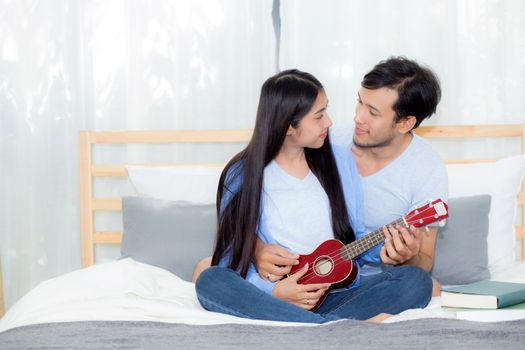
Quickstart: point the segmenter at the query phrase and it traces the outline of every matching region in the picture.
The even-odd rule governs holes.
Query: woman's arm
[[[300,284],[297,282],[308,270],[308,264],[305,264],[305,266],[295,273],[286,278],[283,279],[276,283],[272,291],[272,295],[282,300],[307,310],[314,308],[323,295],[327,292],[330,287],[330,283],[308,284]]]

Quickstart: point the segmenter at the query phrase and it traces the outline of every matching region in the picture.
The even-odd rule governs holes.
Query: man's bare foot
[[[366,322],[375,323],[380,323],[386,319],[392,316],[391,314],[385,313],[381,313],[377,315],[366,320]]]
[[[439,282],[435,279],[432,277],[433,286],[432,291],[432,297],[440,296],[441,294],[441,286]]]

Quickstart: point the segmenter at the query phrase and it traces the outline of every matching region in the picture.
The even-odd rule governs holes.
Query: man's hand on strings
[[[411,259],[419,253],[422,242],[422,232],[418,229],[411,225],[408,229],[400,225],[383,227],[383,232],[385,236],[385,242],[380,252],[381,261],[387,264],[396,265],[402,264]]]

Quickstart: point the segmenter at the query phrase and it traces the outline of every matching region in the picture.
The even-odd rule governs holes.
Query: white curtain
[[[326,0],[321,3],[314,0],[281,1],[282,27],[280,68],[297,67],[314,72],[327,88],[332,116],[336,121],[352,120],[358,90],[363,76],[379,61],[394,55],[402,55],[429,66],[438,74],[442,85],[443,95],[437,114],[424,124],[464,124],[525,123],[525,2],[521,0],[382,0],[353,1]]]
[[[200,0],[158,1],[92,0],[0,0],[0,155],[2,162],[0,177],[0,248],[7,307],[11,305],[39,282],[80,267],[77,137],[78,130],[157,129],[192,129],[248,128],[252,126],[261,83],[277,69],[295,67],[311,72],[325,84],[330,100],[330,111],[336,123],[352,119],[357,90],[363,74],[379,61],[392,55],[404,55],[431,66],[442,80],[443,96],[438,113],[428,124],[525,123],[525,2],[518,0],[413,0],[323,1],[301,0]],[[280,9],[280,27],[272,16],[272,8]]]
[[[234,0],[143,1],[105,0],[98,1],[66,0],[20,1],[0,1],[0,155],[2,162],[0,177],[0,241],[6,303],[8,307],[39,282],[80,267],[77,136],[79,130],[180,129],[250,128],[253,124],[260,87],[265,78],[275,73],[275,38],[271,15],[273,2]]]

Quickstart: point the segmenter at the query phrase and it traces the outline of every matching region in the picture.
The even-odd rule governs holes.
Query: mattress
[[[279,322],[245,319],[233,316],[207,311],[200,306],[195,293],[194,285],[163,269],[138,262],[131,258],[90,266],[41,283],[15,304],[0,321],[0,331],[22,326],[58,322],[95,321],[146,321],[197,325],[246,324],[283,327],[305,326],[304,323]],[[439,297],[434,297],[426,308],[409,310],[388,319],[384,323],[392,323],[423,318],[455,318],[482,321],[497,321],[525,319],[525,313],[521,310],[506,315],[502,312],[480,317],[481,313],[477,316],[460,314],[441,308]],[[518,262],[510,267],[494,274],[492,279],[507,281],[525,282],[525,262]]]

